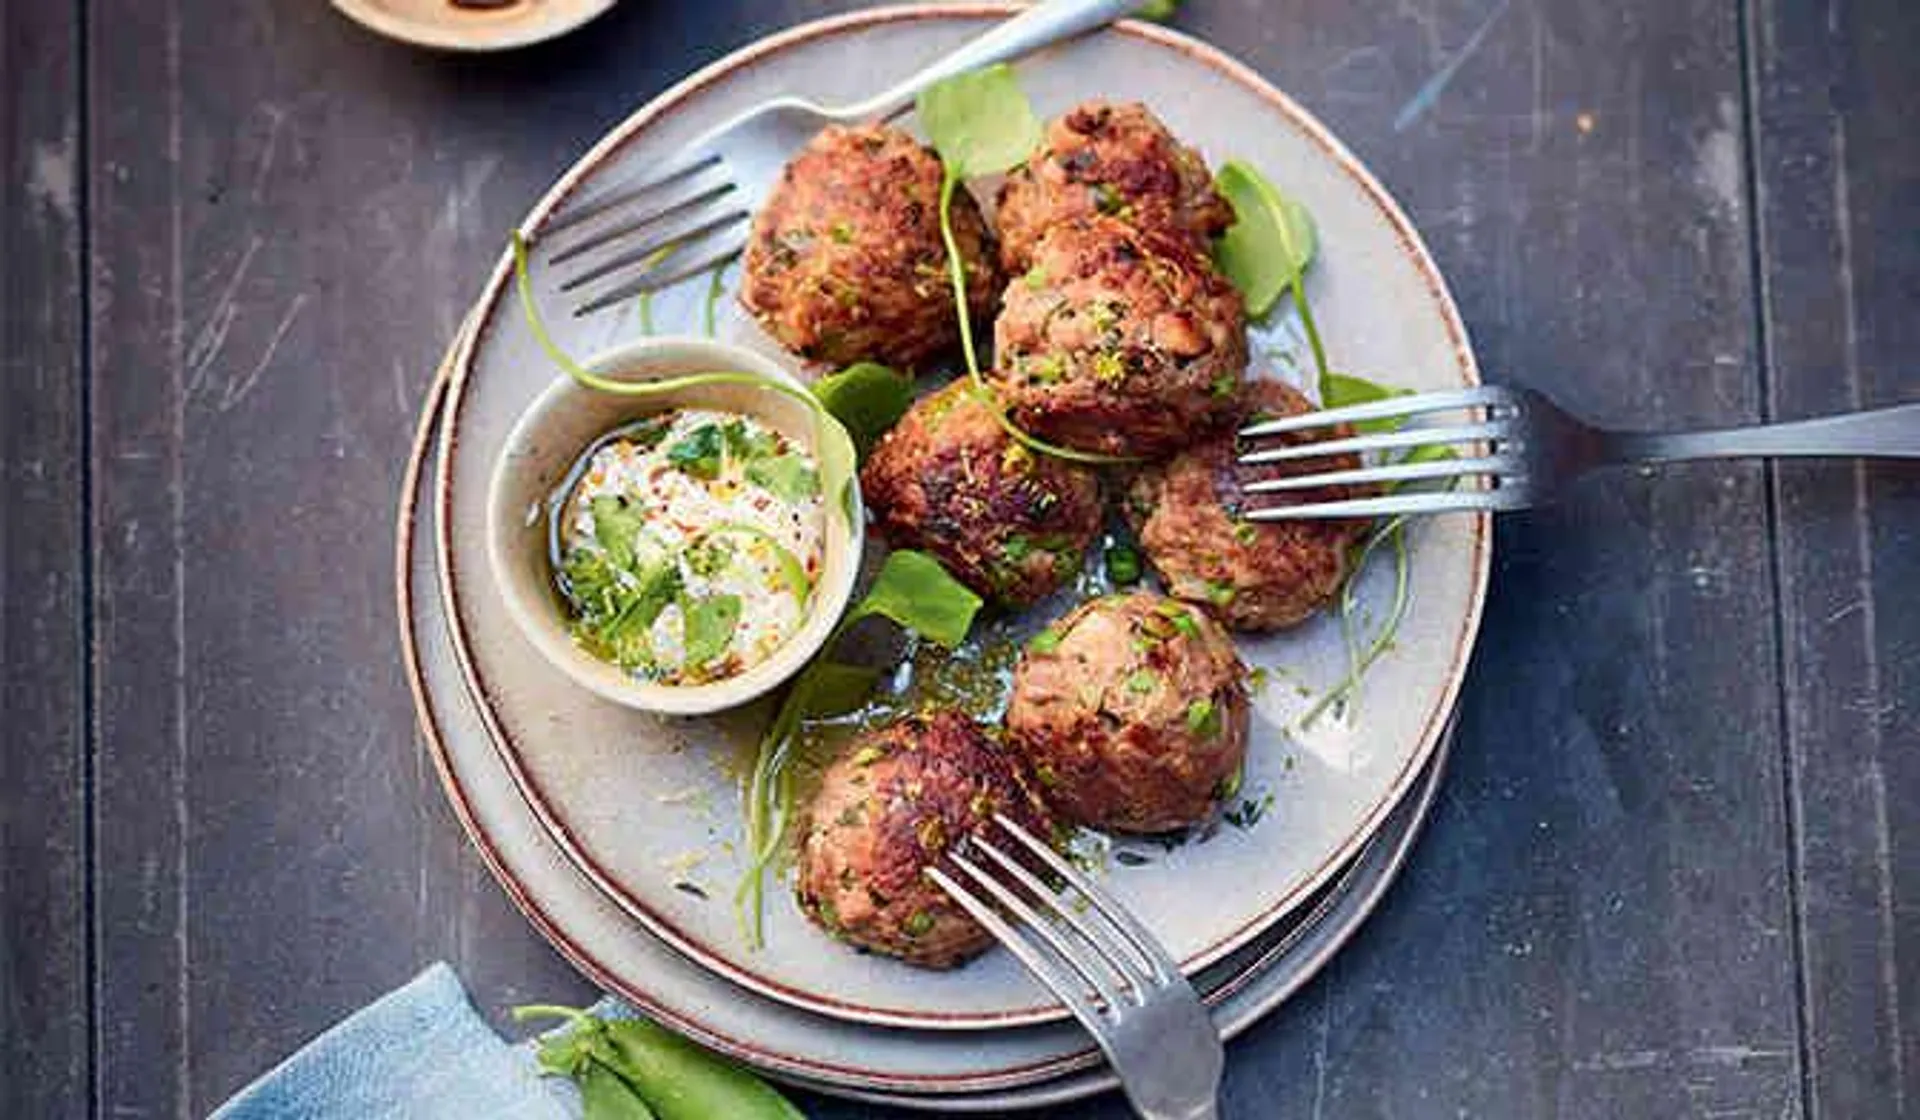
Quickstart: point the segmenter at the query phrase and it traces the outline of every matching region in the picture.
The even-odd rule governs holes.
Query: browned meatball
[[[1037,637],[1016,669],[1006,722],[1014,740],[1033,766],[1043,794],[1068,822],[1131,832],[1158,832],[1191,825],[1206,817],[1244,761],[1250,718],[1244,668],[1226,631],[1204,612],[1149,591],[1101,598],[1085,603]]]
[[[802,910],[827,931],[849,943],[929,968],[952,968],[991,945],[992,937],[923,873],[955,843],[1001,812],[1044,839],[1052,836],[1051,818],[1024,778],[1016,757],[1001,749],[977,724],[958,712],[944,711],[905,719],[861,736],[825,771],[800,849],[796,889]]]
[[[1364,520],[1264,522],[1243,521],[1238,514],[1256,506],[1359,497],[1368,492],[1350,488],[1330,488],[1249,496],[1241,487],[1245,481],[1361,466],[1355,455],[1248,467],[1235,467],[1236,437],[1229,431],[1136,475],[1127,492],[1124,509],[1145,554],[1173,596],[1212,607],[1233,628],[1258,631],[1286,628],[1305,620],[1337,594],[1348,573],[1352,546],[1368,525]],[[1309,411],[1313,405],[1304,395],[1282,382],[1263,380],[1249,383],[1245,396],[1250,416],[1283,416]],[[1270,437],[1276,444],[1349,437],[1352,430],[1342,426],[1306,435]]]
[[[1040,437],[1084,451],[1153,458],[1186,446],[1232,415],[1247,360],[1246,320],[1240,295],[1189,242],[1096,216],[1057,227],[1038,244],[1031,271],[1009,284],[996,329],[997,369],[988,375],[1019,425]]]
[[[1009,274],[1026,271],[1033,247],[1049,229],[1066,221],[1097,214],[1111,215],[1134,225],[1193,238],[1201,246],[1231,226],[1235,217],[1227,201],[1215,191],[1211,174],[1200,154],[1178,142],[1152,113],[1139,103],[1113,104],[1095,99],[1075,107],[1049,124],[1041,151],[1010,174],[999,192],[997,220],[1002,262]]]
[[[839,365],[867,359],[906,368],[958,342],[958,329],[938,217],[938,198],[944,172],[936,155],[900,130],[874,125],[853,128],[831,126],[821,132],[786,168],[777,187],[755,219],[745,258],[741,302],[778,341],[806,358]],[[984,224],[971,198],[959,192],[952,209],[956,240],[969,271],[969,302],[976,316],[988,315],[999,282],[988,251]]]
[[[1014,607],[1030,604],[1057,589],[1077,572],[1103,517],[1098,480],[1092,469],[1050,456],[1033,454],[1007,434],[978,388],[964,377],[916,404],[877,446],[861,473],[862,493],[880,531],[895,548],[914,548],[934,554],[954,576],[983,596]]]

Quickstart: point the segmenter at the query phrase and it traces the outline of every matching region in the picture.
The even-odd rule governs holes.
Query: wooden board
[[[845,0],[622,5],[582,35],[507,57],[433,57],[375,39],[318,4],[214,7],[177,0],[0,0],[0,292],[10,406],[0,425],[0,634],[8,666],[0,788],[0,1114],[199,1116],[300,1042],[436,958],[457,966],[482,1010],[589,993],[514,913],[463,841],[416,743],[390,615],[391,512],[418,395],[503,232],[544,185],[610,123],[694,67],[781,25],[854,6]],[[1920,851],[1920,627],[1910,606],[1920,481],[1910,469],[1735,465],[1615,477],[1556,509],[1504,521],[1491,610],[1443,809],[1387,905],[1325,977],[1229,1052],[1228,1116],[1895,1116],[1920,1096],[1920,985],[1911,948]],[[1558,0],[1363,5],[1314,0],[1194,0],[1179,22],[1239,54],[1326,118],[1404,201],[1448,274],[1490,377],[1546,388],[1597,420],[1648,426],[1724,423],[1920,397],[1915,321],[1920,19],[1900,1],[1599,6]],[[885,1114],[809,1097],[819,1118]],[[1110,1098],[1059,1115],[1119,1118]]]
[[[1792,820],[1809,1107],[1817,1116],[1892,1117],[1920,1106],[1920,958],[1912,933],[1920,887],[1920,624],[1912,590],[1920,584],[1920,470],[1911,465],[1781,465],[1773,483]],[[1913,314],[1920,285],[1920,148],[1912,141],[1920,94],[1910,67],[1920,44],[1920,10],[1894,0],[1821,6],[1760,3],[1749,39],[1755,69],[1769,407],[1781,419],[1920,399],[1920,319]]]
[[[81,354],[85,322],[80,281],[81,235],[78,4],[51,0],[0,0],[0,366],[8,399],[0,420],[0,661],[6,668],[0,700],[0,1032],[0,1115],[49,1118],[87,1116],[91,1025],[86,877],[87,781],[84,524],[86,515]]]

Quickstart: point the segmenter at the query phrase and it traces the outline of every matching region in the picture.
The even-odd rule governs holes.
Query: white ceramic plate
[[[430,527],[432,507],[422,496],[422,476],[444,382],[435,381],[401,499],[396,574],[403,647],[425,740],[459,820],[504,889],[537,930],[593,982],[686,1034],[792,1083],[903,1107],[990,1114],[1062,1103],[1115,1087],[1086,1036],[1070,1023],[971,1034],[879,1028],[819,1017],[741,990],[670,950],[605,897],[563,854],[520,796],[463,685],[435,579]],[[1225,1036],[1231,1039],[1302,986],[1356,930],[1393,880],[1420,830],[1444,770],[1444,742],[1414,788],[1357,858],[1297,916],[1199,976],[1200,985]]]
[[[767,948],[749,951],[725,900],[740,872],[735,760],[765,722],[764,707],[706,721],[652,718],[601,702],[560,675],[526,643],[508,618],[483,556],[487,482],[514,418],[554,376],[513,303],[503,261],[476,308],[475,330],[458,356],[435,491],[444,590],[467,680],[510,773],[563,852],[627,913],[691,958],[748,989],[816,1012],[871,1023],[971,1030],[1062,1018],[1065,1011],[1005,954],[992,954],[956,973],[932,974],[845,950],[809,926],[784,887],[769,891]],[[1414,782],[1442,736],[1477,629],[1489,557],[1489,526],[1483,517],[1428,518],[1413,531],[1414,599],[1392,651],[1373,668],[1353,724],[1324,720],[1308,735],[1289,730],[1310,695],[1341,676],[1347,661],[1338,625],[1330,619],[1241,647],[1248,662],[1269,669],[1274,682],[1258,697],[1245,797],[1274,796],[1273,809],[1251,830],[1222,829],[1209,843],[1182,847],[1144,867],[1117,868],[1110,883],[1193,971],[1220,960],[1257,937],[1350,861]],[[1320,326],[1340,367],[1418,390],[1477,383],[1470,347],[1444,284],[1403,213],[1346,150],[1297,105],[1220,52],[1161,28],[1131,23],[1025,60],[1017,69],[1037,108],[1049,115],[1096,94],[1141,98],[1216,163],[1232,155],[1253,162],[1309,207],[1320,227],[1321,255],[1309,279]],[[1009,9],[992,4],[867,10],[770,37],[688,79],[622,124],[560,180],[527,221],[534,228],[567,196],[621,180],[718,120],[777,92],[846,99],[935,57]],[[537,284],[564,347],[593,353],[637,330],[632,314],[572,320],[549,285]],[[1298,375],[1286,326],[1255,339],[1281,373]],[[697,314],[686,293],[655,308],[662,330],[684,329]],[[747,344],[767,345],[729,304],[720,333]],[[1362,597],[1383,605],[1389,573],[1376,569]],[[708,889],[705,900],[673,886],[688,871]]]

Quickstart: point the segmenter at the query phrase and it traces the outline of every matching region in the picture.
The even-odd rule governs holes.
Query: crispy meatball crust
[[[778,185],[754,221],[745,257],[741,302],[781,344],[809,359],[837,365],[871,359],[905,369],[959,341],[937,205],[943,174],[937,155],[900,130],[872,125],[824,128],[786,168]],[[999,280],[988,250],[984,223],[971,197],[958,191],[951,207],[956,240],[969,271],[968,300],[975,315],[989,315]]]
[[[993,937],[922,873],[959,840],[1002,812],[1043,839],[1052,836],[1052,820],[1026,779],[1017,757],[998,746],[979,725],[956,711],[941,711],[922,716],[911,716],[859,737],[828,767],[814,799],[799,855],[796,891],[802,910],[826,931],[851,944],[929,968],[952,968],[991,945]]]
[[[1159,832],[1195,824],[1206,817],[1244,761],[1250,718],[1245,669],[1226,630],[1204,612],[1154,593],[1142,592],[1090,600],[1055,624],[1025,654],[1016,669],[1006,724],[1033,767],[1042,791],[1064,821],[1127,832]]]
[[[1351,547],[1368,526],[1365,520],[1270,522],[1241,521],[1237,513],[1252,506],[1361,497],[1370,492],[1348,486],[1250,497],[1241,487],[1244,481],[1360,467],[1358,456],[1346,455],[1317,460],[1237,468],[1235,436],[1230,431],[1136,474],[1127,491],[1123,507],[1146,556],[1173,596],[1208,606],[1235,630],[1270,631],[1299,624],[1333,599],[1348,575]],[[1249,417],[1278,417],[1311,411],[1312,403],[1296,389],[1278,381],[1251,381],[1244,396]],[[1308,435],[1271,437],[1291,444],[1350,436],[1351,429],[1343,426]]]
[[[1241,296],[1204,255],[1183,240],[1097,216],[1060,225],[1039,242],[1031,271],[1009,284],[996,328],[997,368],[988,375],[1018,424],[1037,436],[1084,451],[1155,459],[1189,444],[1233,415],[1247,360],[1247,332]]]
[[[1103,518],[1099,482],[1092,469],[1054,457],[1034,454],[1007,434],[977,387],[964,378],[917,403],[879,443],[861,471],[862,494],[880,532],[894,548],[915,548],[935,555],[955,577],[983,596],[1011,606],[1025,606],[1051,593],[1078,572]]]
[[[1231,205],[1215,190],[1212,176],[1200,154],[1178,142],[1155,115],[1139,103],[1085,102],[1049,123],[1041,151],[1009,175],[998,194],[997,217],[1002,265],[1010,275],[1026,270],[1034,247],[1048,229],[1070,220],[1100,214],[1118,217],[1130,224],[1194,239],[1201,246],[1233,225]]]

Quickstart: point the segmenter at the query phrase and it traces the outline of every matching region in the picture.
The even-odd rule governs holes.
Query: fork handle
[[[1697,459],[1759,457],[1875,457],[1920,458],[1920,402],[1807,420],[1695,433],[1619,433],[1612,436],[1613,452],[1624,461],[1667,461]]]
[[[913,103],[920,92],[939,81],[975,69],[1010,60],[1112,22],[1146,5],[1147,0],[1044,0],[1020,14],[1002,22],[875,97],[840,109],[835,115],[850,119],[886,118]]]

